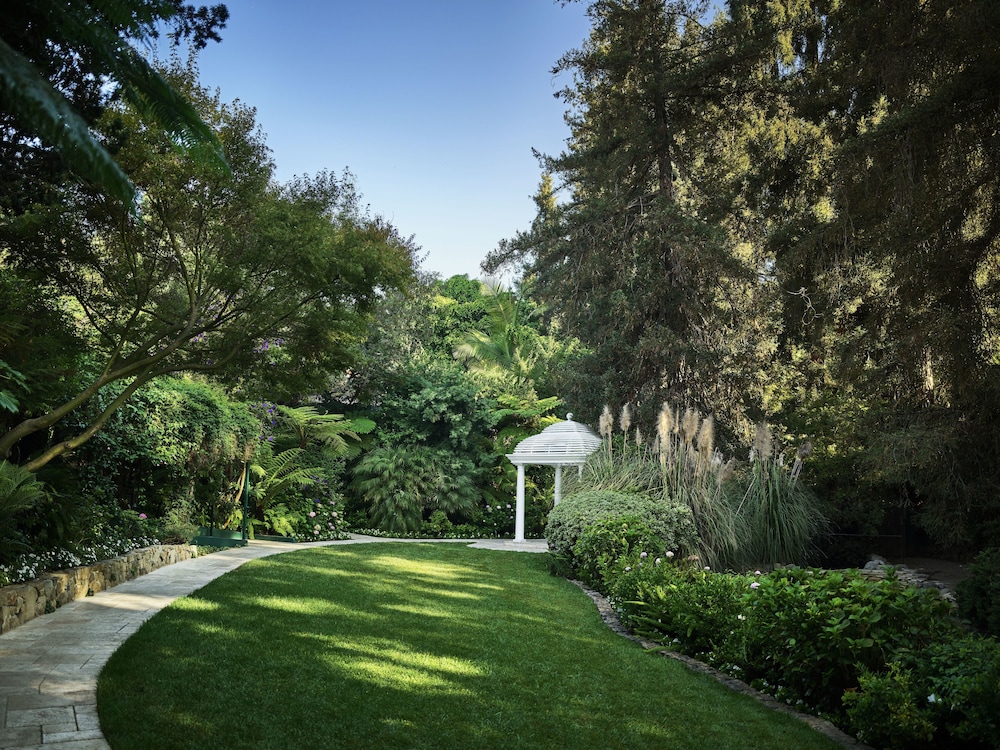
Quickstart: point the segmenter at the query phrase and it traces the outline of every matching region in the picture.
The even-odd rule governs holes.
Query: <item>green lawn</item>
[[[840,746],[789,717],[773,712],[668,659],[652,655],[606,628],[589,598],[569,582],[549,575],[541,555],[473,549],[454,544],[379,543],[302,550],[248,563],[153,617],[113,656],[98,681],[98,705],[103,729],[113,748],[587,748],[716,748],[836,748]]]

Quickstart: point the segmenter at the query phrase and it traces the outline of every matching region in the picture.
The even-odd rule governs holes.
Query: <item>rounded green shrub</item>
[[[550,512],[545,532],[550,552],[559,557],[575,562],[574,548],[587,528],[603,520],[632,516],[644,522],[653,534],[662,539],[665,549],[690,551],[697,548],[698,539],[690,508],[661,500],[655,500],[643,495],[613,491],[594,490],[578,492],[567,497]]]
[[[583,582],[600,590],[604,590],[608,571],[618,559],[631,555],[643,553],[654,558],[666,552],[665,544],[644,519],[634,514],[603,519],[585,529],[572,551],[578,564],[578,574]]]

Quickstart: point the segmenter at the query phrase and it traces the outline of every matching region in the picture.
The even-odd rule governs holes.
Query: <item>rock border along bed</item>
[[[135,550],[118,557],[75,568],[48,573],[36,579],[0,588],[0,634],[6,633],[38,617],[51,612],[71,601],[103,591],[167,565],[196,557],[199,551],[195,545],[156,545]]]

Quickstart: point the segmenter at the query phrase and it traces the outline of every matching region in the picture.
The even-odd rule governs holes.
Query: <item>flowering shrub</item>
[[[485,530],[493,537],[512,536],[515,529],[515,510],[511,503],[496,503],[486,502],[479,524]]]
[[[634,632],[705,661],[792,705],[823,715],[875,745],[916,747],[1000,747],[1000,644],[990,638],[963,636],[946,601],[934,590],[906,586],[893,577],[870,580],[858,572],[791,568],[742,575],[713,573],[694,558],[679,560],[668,551],[661,558],[635,551],[605,569],[606,589],[623,622]]]
[[[857,687],[862,668],[882,672],[902,649],[923,647],[955,632],[956,627],[950,619],[950,605],[934,590],[906,586],[893,577],[872,581],[855,571],[820,571],[815,569],[783,568],[761,577],[759,587],[749,593],[746,600],[747,633],[745,670],[763,686],[778,686],[799,697],[808,708],[835,716],[843,716],[841,697],[845,690]]]
[[[300,539],[314,541],[343,539],[347,537],[342,505],[336,499],[313,499],[313,508],[308,511],[302,522],[302,529],[299,534]]]
[[[104,541],[80,547],[74,551],[58,549],[35,553],[28,553],[15,558],[11,564],[0,567],[0,586],[23,582],[37,578],[46,572],[82,566],[117,557],[133,550],[158,544],[160,540],[150,537],[137,538],[110,538]]]
[[[718,666],[736,663],[741,655],[746,622],[745,597],[752,584],[749,577],[713,573],[696,558],[678,559],[671,551],[661,557],[644,556],[640,553],[619,560],[609,571],[609,593],[625,624],[639,634]]]
[[[605,592],[608,572],[621,558],[641,555],[640,560],[659,557],[666,553],[666,543],[650,527],[643,518],[635,515],[627,515],[619,517],[606,518],[587,527],[573,548],[573,554],[577,564],[577,572],[583,582]]]

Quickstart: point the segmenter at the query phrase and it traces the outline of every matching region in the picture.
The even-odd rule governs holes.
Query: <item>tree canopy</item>
[[[502,244],[484,264],[489,273],[511,263],[523,269],[550,315],[593,351],[573,369],[574,392],[565,394],[579,413],[598,413],[601,401],[638,404],[640,413],[654,412],[663,400],[686,402],[719,415],[731,438],[747,436],[754,421],[766,416],[792,436],[815,437],[830,480],[845,488],[860,480],[893,505],[916,509],[925,528],[942,544],[967,544],[1000,531],[986,522],[995,516],[1000,436],[998,422],[996,315],[1000,168],[997,146],[1000,7],[988,0],[873,3],[821,0],[731,0],[715,20],[707,17],[708,4],[681,0],[596,0],[588,4],[592,32],[581,48],[567,53],[554,68],[574,75],[563,96],[572,135],[563,154],[539,156],[544,176],[533,226]]]
[[[273,388],[310,389],[347,365],[379,293],[405,285],[412,273],[412,249],[385,221],[364,214],[350,177],[323,173],[278,185],[273,179],[273,163],[250,107],[225,103],[198,84],[194,68],[175,65],[166,78],[191,101],[201,117],[216,131],[232,170],[173,149],[171,133],[144,123],[135,109],[123,103],[104,115],[115,120],[121,142],[118,158],[142,193],[136,210],[113,201],[83,198],[72,185],[64,187],[63,202],[38,206],[0,224],[0,237],[10,268],[40,286],[51,286],[72,305],[86,336],[92,359],[86,386],[46,412],[26,417],[0,437],[0,455],[9,455],[24,437],[47,429],[113,382],[123,380],[129,385],[83,431],[19,459],[34,469],[89,439],[113,411],[145,382],[170,372],[201,372],[243,381],[246,390],[262,382]]]
[[[5,131],[2,172],[6,181],[16,176],[20,188],[38,187],[43,172],[64,163],[79,177],[100,186],[128,205],[134,200],[135,190],[130,178],[109,152],[106,142],[91,129],[103,106],[114,97],[127,102],[147,121],[164,129],[181,145],[199,150],[203,157],[225,166],[220,141],[183,95],[173,88],[133,45],[147,44],[159,35],[159,25],[165,25],[174,44],[187,39],[195,50],[203,48],[209,40],[220,41],[219,31],[229,18],[225,5],[195,7],[176,0],[39,0],[8,5],[0,22],[0,125]],[[6,191],[29,197],[9,184]],[[58,159],[50,159],[53,148]]]

